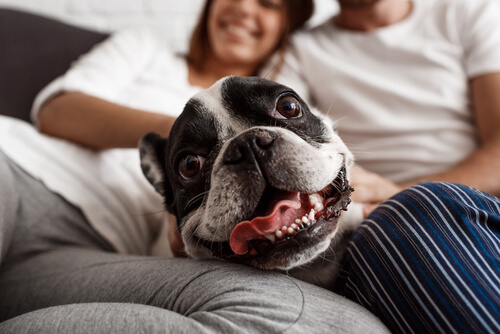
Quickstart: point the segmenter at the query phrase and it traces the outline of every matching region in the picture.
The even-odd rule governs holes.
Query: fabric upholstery
[[[44,86],[67,70],[73,60],[90,49],[93,45],[105,39],[108,35],[73,26],[51,19],[28,13],[0,7],[0,114],[11,116],[29,121],[29,117],[31,106],[36,95]]]

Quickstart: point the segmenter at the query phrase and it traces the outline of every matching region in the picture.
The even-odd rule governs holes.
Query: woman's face
[[[285,9],[283,0],[214,0],[209,11],[208,22],[208,33],[212,55],[218,60],[233,65],[244,65],[259,66],[274,51],[280,40],[284,30],[283,13]]]

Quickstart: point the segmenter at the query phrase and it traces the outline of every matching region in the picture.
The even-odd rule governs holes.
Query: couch
[[[62,303],[48,299],[46,305],[0,323],[0,333],[145,333],[168,332],[231,332],[236,328],[245,328],[245,332],[263,332],[265,327],[254,327],[250,319],[266,324],[273,332],[302,333],[313,328],[313,332],[364,333],[388,333],[380,321],[357,304],[323,289],[290,278],[279,273],[259,272],[247,267],[216,261],[197,262],[185,259],[178,259],[171,263],[186,268],[197,266],[198,277],[182,277],[175,280],[176,288],[169,296],[177,307],[174,312],[151,306],[114,300],[105,301],[89,298],[81,302]],[[53,79],[64,72],[77,57],[108,36],[104,34],[79,28],[36,15],[0,7],[0,115],[14,117],[29,122],[30,105],[38,91]],[[244,324],[231,324],[222,319],[214,324],[213,319],[208,324],[205,320],[223,299],[236,298],[236,307],[243,307],[243,300],[260,297],[264,288],[266,294],[275,295],[272,308],[266,309],[258,303],[244,306],[254,313],[247,317]],[[9,193],[13,189],[0,189],[0,221],[0,262],[7,254],[11,236],[15,228],[15,223],[11,218],[16,208],[16,203],[10,200]],[[296,289],[297,293],[290,300],[282,301],[279,297],[280,285],[284,289]],[[221,272],[228,277],[227,281],[213,282],[213,274]],[[186,305],[188,295],[191,299],[194,293],[197,297],[198,303]],[[115,261],[114,254],[109,254],[110,261]],[[158,262],[158,266],[162,265],[161,259],[150,259]],[[0,298],[4,295],[0,284]]]

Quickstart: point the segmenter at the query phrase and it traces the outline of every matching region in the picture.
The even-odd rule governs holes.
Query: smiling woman
[[[287,46],[290,34],[310,18],[313,12],[313,1],[275,0],[245,0],[241,1],[229,0],[208,0],[203,8],[200,20],[193,33],[189,49],[188,59],[194,73],[203,74],[209,68],[213,69],[219,61],[225,63],[224,67],[231,64],[236,65],[241,64],[241,60],[246,60],[249,66],[248,73],[257,73],[258,69],[269,56],[273,52],[277,50],[282,54]],[[209,87],[214,81],[208,84],[202,79],[202,86]]]

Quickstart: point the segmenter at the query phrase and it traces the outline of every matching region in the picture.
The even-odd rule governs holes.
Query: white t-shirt
[[[48,189],[63,196],[68,201],[81,209],[93,227],[114,246],[117,252],[135,254],[150,254],[152,243],[165,217],[162,199],[144,177],[140,168],[138,149],[113,149],[96,152],[68,142],[41,134],[30,124],[5,116],[0,118],[0,148],[22,168],[34,177],[42,181]],[[201,88],[189,86],[187,64],[184,58],[175,56],[165,43],[151,32],[142,28],[116,33],[75,62],[68,72],[51,83],[37,95],[32,112],[32,119],[36,123],[40,106],[49,98],[63,91],[81,92],[108,100],[129,107],[176,116],[180,114],[185,104]]]
[[[293,40],[293,50],[286,57],[287,62],[277,80],[292,87],[337,122],[339,134],[354,153],[358,164],[391,180],[399,182],[447,170],[471,154],[478,146],[477,136],[468,85],[470,79],[487,73],[500,72],[500,2],[496,0],[414,0],[411,14],[401,22],[366,33],[341,29],[328,22],[312,30],[298,34]]]

